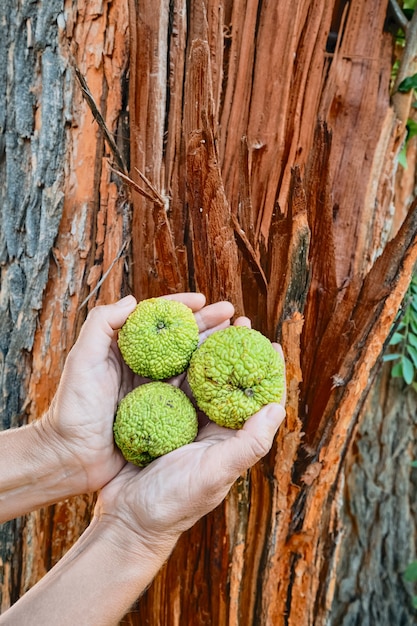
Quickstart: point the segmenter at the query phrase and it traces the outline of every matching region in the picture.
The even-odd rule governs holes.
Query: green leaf
[[[410,325],[413,332],[417,335],[417,320],[413,318],[411,318],[410,321]]]
[[[417,0],[404,0],[403,4],[403,8],[404,12],[405,10],[414,11],[417,5]]]
[[[406,77],[399,85],[398,87],[398,91],[403,92],[407,92],[411,90],[412,89],[417,88],[417,74],[414,74],[414,75]]]
[[[417,337],[414,333],[410,332],[407,335],[407,343],[411,344],[412,346],[417,347]]]
[[[398,156],[398,163],[405,169],[407,169],[407,154],[406,156],[407,149],[406,144],[405,142]]]
[[[412,600],[412,604],[413,608],[417,608],[417,596],[413,596]]]
[[[410,356],[414,366],[417,368],[417,348],[411,345],[408,345],[407,347],[407,351],[409,355]]]
[[[413,560],[407,567],[404,573],[404,580],[408,582],[412,582],[416,580],[417,580],[417,560]]]
[[[417,460],[415,460],[410,463],[411,467],[417,467]]]
[[[409,385],[413,382],[414,376],[414,366],[412,362],[407,356],[403,356],[401,361],[404,381]]]
[[[399,353],[391,353],[389,354],[384,354],[382,358],[383,362],[387,362],[395,360],[401,357],[402,355]]]
[[[414,120],[408,119],[406,124],[407,130],[407,141],[411,139],[413,137],[417,135],[417,124]]]
[[[400,343],[404,340],[404,335],[400,334],[402,333],[395,332],[391,338],[389,342],[389,345],[394,346]]]
[[[402,361],[400,361],[393,365],[393,366],[391,370],[391,376],[394,378],[403,378]]]

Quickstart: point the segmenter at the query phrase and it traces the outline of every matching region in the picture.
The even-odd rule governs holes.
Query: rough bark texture
[[[40,2],[2,3],[0,51],[0,94],[2,227],[0,237],[1,278],[2,428],[39,417],[51,401],[66,357],[89,307],[114,300],[131,288],[138,298],[197,288],[211,301],[227,298],[270,338],[282,340],[288,367],[288,417],[269,456],[238,481],[225,503],[186,534],[126,624],[306,625],[357,624],[376,591],[370,584],[362,601],[356,598],[360,575],[354,566],[372,552],[372,575],[379,570],[372,545],[362,546],[361,514],[364,534],[377,519],[376,506],[366,518],[366,495],[358,493],[356,454],[369,414],[361,412],[375,367],[416,261],[417,208],[395,190],[397,154],[404,136],[404,102],[392,104],[389,97],[393,41],[385,30],[387,2],[309,0],[305,2],[246,0],[136,0]],[[82,497],[34,513],[1,529],[1,604],[4,609],[56,562],[88,523],[92,498]],[[412,610],[391,608],[400,625],[412,619]],[[84,78],[91,102],[84,101],[74,68]],[[394,497],[392,506],[406,506],[406,496]],[[413,531],[413,512],[407,502],[410,523],[403,532]],[[404,603],[405,592],[394,593],[392,602]],[[377,438],[372,441],[378,456],[384,443]],[[360,556],[349,564],[351,545]],[[391,579],[401,589],[397,566]],[[397,203],[408,208],[398,219]],[[115,141],[105,141],[103,124]]]
[[[416,471],[410,464],[417,457],[416,434],[417,397],[413,390],[404,390],[402,381],[389,379],[389,368],[379,375],[369,395],[360,424],[345,462],[343,483],[341,491],[342,501],[342,548],[335,576],[335,594],[329,623],[333,626],[374,625],[383,626],[415,624],[416,612],[412,607],[412,597],[415,593],[415,585],[403,582],[403,574],[406,568],[416,557],[415,541],[417,520],[415,507]]]
[[[0,234],[1,264],[1,323],[2,427],[16,426],[42,415],[53,397],[66,355],[74,341],[87,310],[81,303],[91,293],[90,306],[96,299],[95,286],[103,275],[112,268],[100,292],[101,297],[112,300],[122,292],[123,259],[118,257],[127,230],[129,207],[107,168],[103,137],[83,101],[72,67],[74,61],[86,78],[110,128],[115,132],[120,129],[120,143],[126,142],[124,85],[128,54],[126,6],[122,3],[56,2],[3,2],[0,9],[1,39],[1,142],[2,147],[1,182],[2,227]],[[3,568],[0,587],[2,608],[6,607],[37,581],[65,552],[89,522],[91,498],[80,498],[31,514],[25,519],[4,525],[1,532]]]
[[[0,248],[1,280],[0,309],[0,343],[1,347],[0,372],[2,386],[0,417],[1,428],[18,427],[25,419],[22,409],[30,401],[26,394],[25,382],[31,367],[30,355],[39,312],[42,306],[42,294],[47,282],[51,251],[60,223],[63,207],[63,177],[65,142],[65,129],[68,118],[65,85],[70,83],[57,43],[57,17],[61,9],[60,2],[43,3],[40,9],[31,2],[2,2],[0,9],[0,117],[1,139],[0,199],[1,213]],[[21,543],[23,539],[23,521],[17,520],[4,525],[0,531],[1,555],[4,566],[2,578],[0,604],[3,608],[19,596],[21,569]]]

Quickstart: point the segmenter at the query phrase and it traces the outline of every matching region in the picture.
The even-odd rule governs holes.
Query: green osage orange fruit
[[[193,313],[190,308],[180,302],[163,298],[151,298],[140,302],[119,331],[118,340],[119,348],[123,358],[132,371],[141,376],[155,380],[166,379],[181,373],[186,369],[193,353],[198,346],[199,332]]]
[[[188,381],[198,407],[213,421],[222,426],[240,430],[248,418],[265,405],[272,402],[278,402],[282,399],[285,387],[285,369],[282,357],[274,348],[268,339],[258,331],[242,326],[231,326],[210,335],[199,347],[192,356],[188,372]]]
[[[125,396],[119,404],[113,428],[115,442],[126,460],[138,466],[145,466],[155,459],[193,441],[198,433],[198,421],[195,408],[184,392],[168,383],[155,381],[139,386]]]

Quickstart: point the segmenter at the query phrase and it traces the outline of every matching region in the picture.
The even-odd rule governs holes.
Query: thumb
[[[108,355],[110,347],[115,337],[115,331],[119,329],[125,322],[127,318],[135,308],[137,303],[133,295],[129,295],[113,304],[97,306],[90,311],[81,329],[80,334],[73,350],[77,352],[82,351],[91,362],[91,356],[98,360],[105,359]]]
[[[249,419],[247,421],[241,430],[236,431],[236,434],[232,437],[219,443],[219,447],[224,446],[223,450],[218,450],[219,458],[222,458],[222,468],[224,475],[224,479],[233,481],[267,454],[271,448],[276,432],[283,421],[285,417],[285,410],[283,406],[274,402],[264,407]]]

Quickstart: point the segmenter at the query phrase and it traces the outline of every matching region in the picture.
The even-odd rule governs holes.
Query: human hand
[[[129,463],[122,469],[118,475],[100,491],[96,505],[95,516],[99,522],[112,530],[114,538],[121,550],[134,551],[136,544],[138,553],[145,547],[149,553],[169,554],[180,534],[192,526],[199,519],[220,504],[237,478],[270,451],[275,434],[285,416],[283,405],[271,404],[264,407],[247,421],[241,430],[226,429],[211,422],[203,427],[195,441],[155,460],[145,468],[139,468]]]
[[[155,460],[145,468],[140,468],[128,463],[118,475],[101,490],[96,507],[96,517],[114,530],[119,542],[126,536],[126,549],[131,550],[136,538],[141,550],[145,546],[150,551],[161,548],[164,554],[164,543],[173,546],[179,535],[221,502],[238,476],[257,462],[270,450],[275,435],[285,416],[285,405],[286,395],[285,390],[280,404],[270,404],[264,407],[247,421],[241,430],[222,428],[200,415],[200,424],[203,424],[195,441]],[[248,318],[241,317],[234,324],[250,326]],[[281,347],[274,342],[273,347],[282,355]]]
[[[74,482],[74,492],[83,493],[97,490],[114,477],[121,469],[125,462],[113,439],[113,422],[118,403],[133,388],[145,381],[134,375],[124,362],[117,345],[117,331],[137,305],[134,296],[128,296],[115,304],[97,307],[91,310],[82,328],[78,339],[68,356],[56,395],[49,410],[42,420],[42,432],[55,448],[61,463],[68,466]],[[221,302],[205,307],[205,296],[195,293],[184,293],[166,297],[181,301],[193,310],[202,338],[219,328],[227,327],[235,309],[229,302]]]

